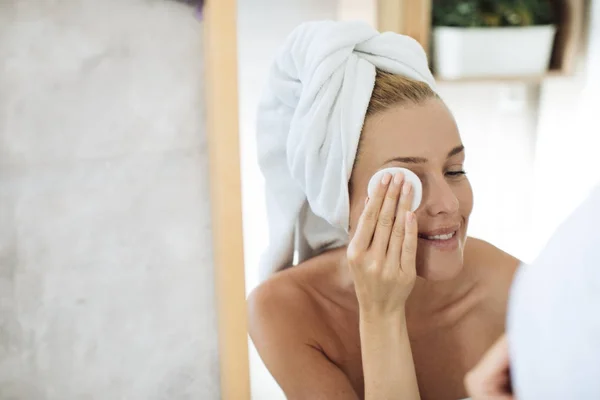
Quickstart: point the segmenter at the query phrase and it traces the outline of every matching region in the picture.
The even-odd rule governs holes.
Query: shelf
[[[442,78],[435,75],[436,82],[441,83],[520,83],[533,83],[531,84],[539,83],[547,79],[557,78],[570,75],[570,73],[566,73],[562,71],[552,70],[543,75],[515,76],[502,76],[464,77],[454,79]]]
[[[572,75],[575,68],[577,54],[581,44],[585,13],[585,0],[554,0],[558,18],[557,31],[554,42],[549,71],[545,74],[540,76],[463,78],[455,79],[440,79],[439,82],[452,82],[456,83],[467,82],[527,82],[536,83],[548,78]],[[416,39],[429,54],[431,49],[430,40],[432,28],[431,24],[432,0],[377,0],[377,28],[381,31],[392,31],[408,35]]]

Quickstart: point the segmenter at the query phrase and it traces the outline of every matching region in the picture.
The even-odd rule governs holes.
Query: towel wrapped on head
[[[265,178],[269,233],[269,246],[261,261],[260,272],[263,280],[274,272],[293,265],[294,252],[298,252],[298,261],[302,262],[327,249],[348,244],[349,200],[348,186],[366,113],[374,86],[377,69],[427,83],[433,89],[435,84],[423,48],[411,37],[389,32],[380,33],[364,22],[346,22],[320,21],[302,24],[292,32],[277,55],[269,74],[267,86],[259,107],[257,133],[259,165]]]

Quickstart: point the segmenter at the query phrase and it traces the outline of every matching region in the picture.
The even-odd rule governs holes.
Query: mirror
[[[432,61],[437,82],[437,92],[454,117],[467,154],[465,166],[475,202],[468,223],[468,236],[482,240],[500,254],[509,254],[507,263],[516,269],[519,260],[527,264],[534,259],[555,229],[584,198],[600,177],[590,152],[600,143],[586,126],[595,126],[592,108],[599,94],[592,87],[598,84],[600,65],[595,53],[598,47],[598,20],[586,22],[584,2],[571,2],[568,25],[560,10],[554,14],[554,19],[540,20],[539,25],[562,26],[558,35],[552,27],[546,56],[541,54],[543,71],[535,74],[505,75],[497,71],[481,76],[454,77],[446,75],[439,59]],[[258,165],[256,132],[258,107],[276,51],[293,29],[303,22],[314,20],[362,20],[368,23],[402,26],[402,15],[412,16],[405,25],[421,43],[426,42],[429,58],[442,57],[435,48],[436,40],[441,44],[444,26],[432,26],[431,22],[449,23],[439,16],[450,11],[436,8],[436,2],[416,2],[368,1],[291,1],[284,3],[269,0],[253,1],[239,0],[238,8],[240,131],[246,288],[247,296],[260,285],[259,270],[262,255],[269,244],[268,212],[265,201],[265,179]],[[263,363],[254,344],[250,340],[252,395],[254,399],[284,399],[283,393]],[[354,363],[344,364],[341,368],[354,387],[360,387],[361,367],[357,357]],[[355,325],[333,333],[330,339],[344,335],[359,336]],[[427,350],[422,348],[412,352],[415,359],[425,357]],[[459,396],[465,394],[462,388],[448,384]],[[359,347],[359,342],[340,341],[345,345]],[[335,354],[343,359],[358,356],[346,354]],[[476,53],[485,50],[476,45],[470,51]],[[426,15],[427,27],[423,28],[421,15]],[[556,190],[559,182],[566,185],[564,190]],[[586,46],[579,37],[590,37]],[[398,145],[398,155],[407,146]],[[474,253],[488,254],[483,250]],[[482,59],[480,67],[486,68]],[[444,346],[431,342],[432,346]]]
[[[362,397],[380,377],[385,383],[402,382],[401,390],[419,390],[425,399],[466,397],[462,377],[503,330],[508,288],[519,261],[532,262],[555,229],[600,180],[596,113],[600,90],[600,21],[598,1],[569,0],[535,13],[482,14],[475,7],[457,13],[457,1],[345,0],[271,0],[47,2],[39,4],[9,0],[0,4],[0,398],[189,398],[243,400],[249,393],[248,361],[251,369],[252,399],[285,399],[284,389],[295,398]],[[312,129],[294,130],[289,153],[299,154],[293,173],[285,158],[273,171],[286,175],[286,197],[298,201],[298,187],[307,187],[290,215],[287,202],[266,207],[268,183],[258,165],[266,142],[257,141],[257,110],[278,48],[301,23],[318,20],[364,22],[355,28],[375,36],[381,47],[360,41],[375,82],[365,86],[364,73],[343,82],[351,94],[346,116],[328,130],[312,112],[298,117]],[[400,212],[380,221],[378,230],[388,242],[376,240],[357,223],[368,207],[377,207],[381,193],[365,198],[370,177],[385,166],[410,169],[422,185],[422,203],[414,215]],[[278,244],[280,252],[267,267],[290,266],[262,283],[259,269],[266,250]],[[332,46],[354,35],[334,24],[331,35],[316,35],[311,47]],[[366,265],[394,267],[394,285],[377,274],[366,274]],[[517,56],[496,57],[516,40],[531,47]],[[268,221],[276,210],[285,211],[279,220],[284,234],[271,236]],[[295,250],[285,248],[296,218],[303,222]],[[404,243],[414,240],[413,246],[391,246],[393,223]],[[345,245],[364,235],[365,239],[348,258]],[[371,27],[406,34],[415,39],[374,33]],[[330,110],[338,110],[336,97],[319,97]],[[404,60],[396,51],[410,48],[414,58]],[[310,153],[316,165],[301,164]],[[246,322],[246,296],[251,310]],[[309,171],[310,182],[298,171]],[[362,100],[363,110],[351,109]]]

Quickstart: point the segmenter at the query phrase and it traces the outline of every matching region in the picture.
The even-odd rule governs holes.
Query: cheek
[[[465,179],[464,181],[457,185],[454,191],[459,203],[459,212],[463,217],[468,218],[473,210],[474,199],[471,185],[468,179]]]
[[[367,183],[362,179],[357,179],[354,174],[348,186],[349,201],[350,205],[349,210],[349,228],[350,238],[356,229],[361,215],[365,207],[365,201],[367,198]]]
[[[361,199],[357,199],[356,201],[351,201],[350,205],[349,226],[349,232],[351,238],[355,231],[361,215],[364,209],[364,204],[366,196]]]

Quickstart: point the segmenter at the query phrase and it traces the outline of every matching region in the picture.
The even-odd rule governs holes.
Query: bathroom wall
[[[0,400],[126,399],[130,400],[219,399],[219,376],[210,231],[207,165],[203,118],[202,27],[189,6],[165,0],[85,0],[39,1],[0,0]]]
[[[598,113],[600,101],[600,0],[588,0],[586,16],[588,23],[585,32],[580,63],[574,76],[569,79],[555,79],[546,81],[542,89],[536,147],[536,165],[534,179],[534,202],[536,206],[533,214],[536,231],[532,239],[534,243],[547,241],[549,235],[587,196],[593,187],[600,184],[600,164],[598,160],[598,149],[600,149],[600,119]]]

